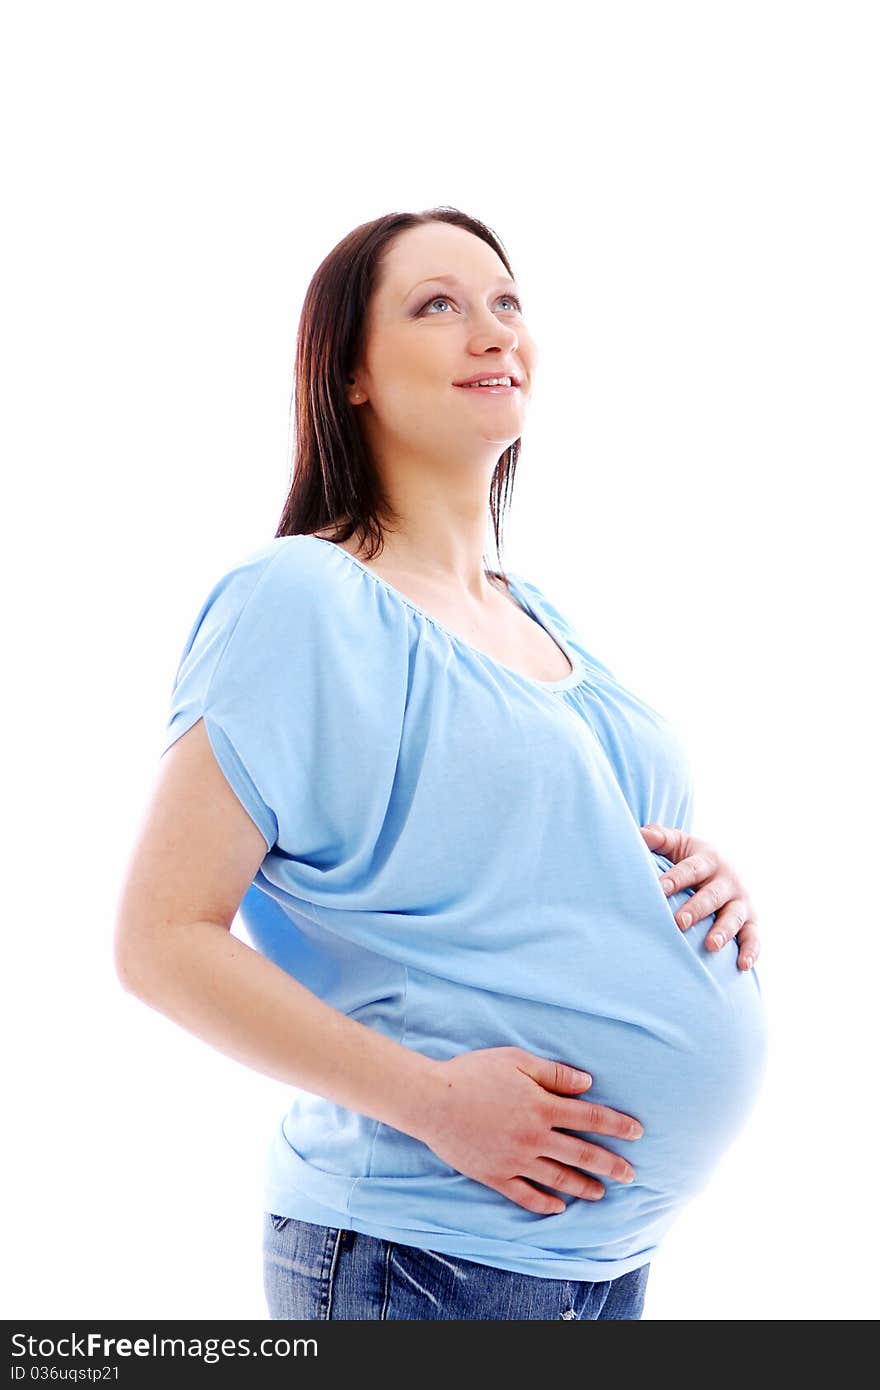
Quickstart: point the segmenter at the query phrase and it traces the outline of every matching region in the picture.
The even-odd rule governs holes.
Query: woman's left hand
[[[673,861],[674,866],[662,875],[659,882],[668,896],[683,888],[701,885],[674,916],[681,929],[685,930],[714,912],[715,922],[705,944],[709,950],[719,950],[735,936],[739,942],[738,967],[746,971],[755,963],[761,949],[753,908],[745,889],[732,865],[707,843],[680,830],[666,828],[650,823],[640,828],[650,848]]]

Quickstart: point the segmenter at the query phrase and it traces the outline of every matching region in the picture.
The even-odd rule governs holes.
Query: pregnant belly
[[[738,970],[736,941],[713,953],[704,944],[715,918],[712,914],[683,934],[672,920],[669,935],[658,952],[644,949],[640,1007],[627,997],[616,1012],[607,998],[601,1010],[590,1007],[589,981],[584,979],[585,1008],[573,1010],[442,982],[442,1017],[438,1010],[438,979],[413,969],[408,972],[406,1043],[439,1058],[481,1046],[517,1045],[540,1056],[556,1059],[589,1070],[594,1083],[582,1097],[636,1116],[645,1132],[636,1142],[576,1129],[569,1132],[624,1156],[636,1170],[635,1182],[625,1185],[600,1175],[606,1194],[596,1202],[562,1193],[566,1211],[542,1218],[445,1165],[428,1147],[382,1124],[369,1126],[370,1158],[351,1194],[351,1214],[368,1220],[398,1209],[412,1230],[476,1232],[502,1241],[521,1240],[564,1254],[599,1260],[623,1259],[658,1242],[682,1205],[706,1185],[719,1158],[742,1126],[754,1103],[766,1056],[766,1027],[757,972]],[[668,898],[668,914],[676,913],[694,890],[688,888]],[[655,855],[658,877],[671,864],[667,858]],[[633,974],[630,968],[624,975],[631,994]]]

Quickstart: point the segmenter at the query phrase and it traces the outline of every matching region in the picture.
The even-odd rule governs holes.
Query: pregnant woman
[[[292,1102],[268,1142],[264,1191],[264,1284],[270,1317],[284,1319],[640,1318],[650,1260],[683,1204],[699,1191],[750,1111],[763,1070],[766,1044],[752,909],[739,881],[691,830],[692,788],[686,756],[668,720],[620,684],[535,582],[484,564],[489,511],[500,553],[499,498],[510,492],[537,356],[506,254],[487,226],[451,208],[382,217],[351,232],[318,267],[305,301],[296,355],[297,449],[293,482],[276,536],[218,578],[194,619],[177,672],[159,780],[121,898],[117,924],[117,971],[128,989],[229,1055],[296,1088]],[[229,932],[239,909],[253,948]]]

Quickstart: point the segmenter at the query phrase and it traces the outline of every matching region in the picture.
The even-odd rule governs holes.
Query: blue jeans
[[[264,1212],[263,1253],[264,1290],[271,1320],[437,1320],[525,1319],[640,1320],[650,1264],[608,1281],[581,1281],[530,1276],[340,1228],[330,1227]]]

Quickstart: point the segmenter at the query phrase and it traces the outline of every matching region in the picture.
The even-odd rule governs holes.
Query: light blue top
[[[562,1193],[565,1211],[541,1216],[448,1166],[422,1141],[300,1089],[269,1140],[263,1193],[266,1210],[543,1277],[608,1280],[649,1262],[682,1205],[701,1189],[749,1112],[763,1072],[767,1034],[757,971],[739,971],[735,940],[715,954],[703,946],[714,915],[682,933],[673,918],[693,889],[666,898],[657,879],[671,861],[647,848],[638,827],[650,821],[691,829],[692,787],[686,756],[669,721],[618,682],[536,585],[508,572],[516,601],[551,634],[573,667],[560,681],[541,681],[516,672],[455,635],[347,551],[321,538],[300,535],[273,539],[233,567],[211,589],[187,638],[173,692],[165,749],[202,716],[221,769],[266,840],[267,853],[239,910],[253,946],[337,1009],[436,1060],[478,1048],[511,1045],[588,1070],[595,1080],[584,1097],[636,1116],[645,1131],[635,1142],[580,1132],[630,1161],[637,1173],[631,1185],[604,1178],[605,1196],[595,1202]]]

